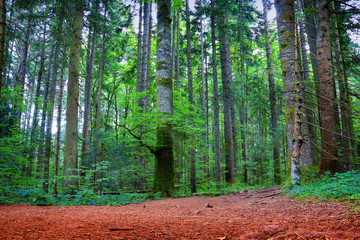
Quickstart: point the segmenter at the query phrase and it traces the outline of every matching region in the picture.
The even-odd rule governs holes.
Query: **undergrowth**
[[[360,201],[360,171],[350,171],[343,173],[337,173],[331,177],[329,174],[325,174],[324,176],[319,179],[314,180],[307,184],[300,185],[285,191],[292,195],[301,198],[316,198],[324,200],[332,199],[352,201]]]
[[[79,191],[74,195],[66,194],[62,194],[55,196],[51,195],[39,190],[23,189],[17,189],[14,193],[12,198],[0,198],[0,204],[10,204],[27,203],[33,205],[42,206],[46,205],[63,206],[74,206],[87,205],[110,206],[121,206],[129,204],[139,203],[153,199],[161,199],[161,195],[155,194],[149,198],[149,194],[143,193],[123,193],[114,195],[110,194],[102,195],[97,195],[92,192],[94,191],[88,190]]]

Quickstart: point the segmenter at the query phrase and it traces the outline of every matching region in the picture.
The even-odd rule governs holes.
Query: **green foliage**
[[[333,177],[328,174],[308,184],[304,184],[285,191],[294,196],[302,198],[306,198],[313,197],[325,200],[332,199],[349,200],[353,200],[360,201],[360,171],[351,171],[344,173],[336,173]]]

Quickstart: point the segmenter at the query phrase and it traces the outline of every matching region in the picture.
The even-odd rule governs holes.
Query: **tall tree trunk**
[[[49,102],[49,106],[47,118],[46,131],[45,142],[44,175],[43,190],[48,193],[49,187],[49,181],[48,183],[49,175],[49,170],[51,153],[52,145],[52,132],[53,118],[55,106],[56,89],[58,70],[58,65],[60,52],[61,38],[62,38],[60,34],[62,30],[63,20],[62,16],[59,16],[58,25],[58,31],[56,34],[55,52],[54,59],[54,64],[52,70],[52,80],[50,89]]]
[[[224,15],[221,15],[219,23],[219,32],[220,54],[221,71],[223,87],[224,115],[224,125],[225,147],[225,181],[229,184],[233,184],[234,180],[234,153],[233,146],[234,148],[233,140],[233,136],[232,105],[233,95],[231,87],[232,79],[232,68],[231,61],[229,40],[225,29],[227,24],[228,20]]]
[[[29,10],[27,22],[26,27],[24,31],[25,31],[24,41],[21,50],[21,59],[16,77],[17,82],[16,85],[20,87],[19,94],[19,99],[16,99],[15,104],[15,109],[17,112],[17,121],[20,127],[20,123],[22,114],[22,109],[24,93],[26,73],[27,67],[29,45],[30,43],[30,36],[32,25],[32,11]]]
[[[350,110],[349,112],[350,104],[348,96],[348,91],[345,86],[345,72],[343,68],[343,61],[342,57],[340,53],[342,52],[339,39],[338,23],[336,20],[336,16],[334,13],[332,16],[334,20],[331,28],[333,37],[334,38],[333,45],[335,49],[335,64],[337,75],[337,79],[339,86],[340,103],[341,121],[342,145],[341,154],[342,152],[342,163],[345,171],[350,171],[350,158],[351,154],[350,145],[349,122]]]
[[[54,170],[54,174],[53,195],[58,195],[58,190],[57,186],[58,180],[57,178],[59,169],[60,147],[61,128],[62,110],[63,103],[64,81],[64,75],[66,60],[66,31],[64,34],[63,41],[62,58],[62,62],[60,80],[60,86],[58,98],[57,119],[57,125],[56,142],[55,149]]]
[[[299,163],[292,160],[295,160],[291,158],[293,150],[293,142],[292,142],[295,131],[295,82],[295,69],[296,65],[295,60],[295,10],[294,1],[290,0],[275,0],[275,6],[277,14],[277,22],[279,39],[281,63],[282,69],[285,100],[285,114],[286,130],[288,151],[287,154],[287,158],[291,163],[291,180],[294,182],[300,179]]]
[[[3,77],[4,53],[5,44],[6,18],[6,2],[5,0],[1,0],[0,3],[0,12],[1,10],[0,17],[0,98],[3,84]]]
[[[39,136],[40,141],[38,149],[37,171],[37,178],[42,178],[43,176],[42,174],[44,170],[45,158],[45,142],[46,120],[47,114],[49,110],[49,98],[50,81],[53,58],[55,47],[52,47],[51,53],[50,53],[48,66],[47,75],[45,80],[44,99],[40,129],[40,138]]]
[[[206,104],[206,99],[205,78],[205,71],[204,64],[205,66],[204,54],[203,23],[203,17],[201,14],[200,19],[200,38],[201,58],[201,87],[201,104],[202,116],[204,123],[203,127],[204,129],[203,140],[203,144],[202,148],[205,150],[207,149],[207,144],[208,146],[207,140],[207,136],[206,132],[207,126],[206,121],[207,123]],[[202,169],[205,174],[206,174],[208,170],[206,166],[207,164],[207,156],[206,151],[205,151],[203,156],[202,157],[202,162],[204,167]],[[197,5],[201,8],[203,7],[201,1],[197,0]]]
[[[41,85],[41,81],[43,73],[44,68],[45,56],[45,52],[46,30],[46,24],[44,24],[43,43],[44,45],[41,52],[40,57],[40,63],[38,74],[37,84],[35,96],[35,106],[33,114],[33,118],[30,137],[30,150],[28,160],[29,167],[28,168],[28,176],[32,176],[33,169],[33,165],[35,157],[36,145],[37,145],[35,141],[36,137],[36,131],[38,127],[39,117],[40,94]]]
[[[178,11],[174,11],[172,18],[172,53],[172,77],[174,80],[175,76],[175,62],[176,54],[175,56],[176,44],[176,31],[177,23],[176,12]]]
[[[304,13],[305,19],[305,30],[308,38],[308,42],[310,51],[310,58],[312,65],[314,80],[316,85],[318,86],[319,80],[319,70],[317,56],[317,39],[316,41],[317,35],[315,17],[313,11],[309,11],[313,8],[315,8],[314,4],[314,0],[302,0],[303,2]],[[318,87],[317,86],[317,91],[319,91]]]
[[[190,107],[189,112],[190,110],[190,124],[193,125],[193,107],[194,103],[193,96],[193,81],[192,66],[191,45],[190,19],[189,2],[189,0],[186,0],[186,26],[187,48],[187,62],[188,84],[188,96]],[[191,170],[190,171],[190,178],[191,192],[194,193],[196,192],[196,161],[195,156],[196,152],[193,146],[193,139],[194,137],[191,133],[190,140],[189,148],[190,147],[189,151],[190,165]]]
[[[96,166],[99,161],[98,159],[102,160],[101,159],[102,155],[102,144],[100,144],[100,124],[101,104],[102,88],[103,78],[105,55],[106,30],[104,29],[103,29],[102,33],[102,37],[101,56],[99,70],[98,89],[97,93],[96,110],[96,137],[97,143],[94,162],[95,166]],[[97,180],[98,176],[98,172],[96,168],[95,171],[94,176],[94,180]],[[106,20],[107,8],[107,2],[106,0],[105,7],[105,18]],[[106,24],[104,22],[103,27],[103,28],[105,28]],[[95,184],[97,184],[97,181],[95,181]],[[140,32],[140,27],[139,30]],[[125,118],[127,117],[126,115]]]
[[[77,179],[76,179],[78,163],[77,162],[77,154],[78,126],[77,127],[78,119],[79,89],[80,61],[80,56],[83,21],[83,9],[85,2],[81,0],[75,2],[74,20],[73,21],[71,45],[69,59],[69,74],[67,97],[67,104],[66,117],[67,121],[66,130],[65,149],[64,166],[64,173],[65,179],[64,186],[65,192],[73,194],[77,186]]]
[[[176,51],[176,78],[177,90],[180,91],[180,65],[179,61],[180,57],[179,53],[180,39],[180,11],[178,8],[177,13],[177,37],[176,44],[177,42]]]
[[[270,6],[270,2],[267,0],[263,0],[264,18],[264,23],[266,44],[266,48],[267,64],[268,72],[269,92],[269,96],[271,116],[271,120],[272,136],[273,138],[272,143],[273,147],[274,175],[274,180],[275,184],[281,184],[281,173],[280,150],[280,145],[278,129],[278,118],[276,96],[276,90],[274,77],[273,70],[272,56],[271,47],[269,27],[267,16]]]
[[[308,97],[313,97],[304,94],[304,82],[309,83],[310,76],[309,75],[309,64],[307,56],[306,44],[304,26],[304,21],[303,16],[301,12],[301,3],[299,0],[297,3],[297,8],[300,15],[300,20],[298,21],[300,37],[299,35],[300,42],[297,45],[299,50],[296,52],[299,52],[298,56],[299,74],[299,80],[303,82],[299,88],[301,96],[300,97],[301,101],[301,105],[305,106],[306,110],[302,110],[303,114],[301,117],[302,122],[301,125],[302,140],[300,158],[300,164],[308,168],[312,166],[314,162],[313,153],[311,146],[311,135],[315,135],[315,131],[308,123],[308,122],[312,123],[314,118],[314,112],[307,107],[307,103],[303,100]],[[300,105],[299,108],[303,108]],[[301,49],[301,54],[299,53]],[[298,41],[298,39],[295,40]]]
[[[220,139],[219,116],[219,95],[217,74],[217,63],[216,38],[215,15],[214,11],[212,11],[211,14],[211,32],[212,50],[212,54],[213,76],[213,80],[214,110],[214,132],[215,154],[215,164],[216,178],[216,182],[219,184],[221,181],[221,173],[220,150]],[[215,0],[212,0],[211,3],[212,9],[215,9]]]
[[[82,165],[85,165],[86,167],[90,167],[90,154],[88,154],[89,149],[90,133],[91,104],[93,83],[93,69],[95,54],[97,38],[97,32],[98,30],[96,21],[94,15],[90,20],[89,34],[87,54],[86,65],[85,87],[84,92],[84,107],[83,124],[83,128],[82,137],[83,139],[81,147],[81,151]],[[95,0],[92,15],[98,13],[99,1]],[[81,171],[81,175],[84,175],[86,173],[83,171]]]
[[[142,50],[141,52],[142,44],[142,22],[143,4],[144,3],[140,2],[139,17],[138,34],[137,53],[137,76],[136,87],[136,91],[139,92],[141,91],[142,71],[141,69],[142,65]]]
[[[321,139],[322,143],[321,148],[321,162],[320,169],[322,173],[329,171],[333,174],[338,171],[339,168],[337,159],[336,138],[335,119],[333,110],[335,105],[333,78],[331,58],[331,52],[329,10],[328,6],[330,2],[327,0],[318,0],[316,8],[319,15],[319,33],[317,37],[317,59],[319,64],[320,92],[320,96],[319,103],[320,107]]]
[[[149,72],[150,64],[149,60],[150,54],[150,32],[151,16],[150,12],[151,6],[149,2],[145,1],[144,4],[144,24],[143,45],[142,66],[141,92],[144,92],[149,90]],[[141,99],[141,103],[139,104],[143,109],[143,111],[146,111],[146,109],[149,105],[149,95],[147,92],[146,95]]]
[[[158,8],[157,15],[157,35],[156,78],[157,107],[157,111],[163,115],[158,121],[156,132],[155,168],[154,173],[154,177],[152,189],[153,192],[162,192],[163,195],[170,196],[174,191],[174,175],[173,132],[172,125],[168,118],[173,115],[173,83],[171,67],[171,16],[170,12],[171,4],[171,0],[159,0],[157,4]]]

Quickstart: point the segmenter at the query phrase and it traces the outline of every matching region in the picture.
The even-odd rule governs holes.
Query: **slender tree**
[[[0,96],[1,98],[1,94],[3,82],[3,73],[4,57],[5,39],[6,21],[6,2],[5,0],[1,0],[0,3],[0,45]]]
[[[188,96],[190,107],[189,107],[191,124],[192,124],[193,118],[193,114],[192,114],[194,102],[193,95],[193,80],[192,65],[191,44],[190,19],[189,0],[186,0],[186,30],[187,46],[186,50],[187,62],[188,86]],[[193,146],[193,140],[194,136],[192,134],[190,137],[190,146],[189,153],[191,170],[190,171],[190,176],[191,192],[194,193],[196,192],[196,161],[195,157],[196,151]]]
[[[271,116],[271,124],[273,140],[273,150],[274,172],[274,182],[279,185],[281,181],[281,177],[280,150],[280,143],[278,131],[278,115],[277,111],[276,92],[273,70],[272,56],[271,47],[269,27],[267,16],[269,10],[271,6],[269,0],[263,0],[264,18],[264,27],[265,33],[266,47],[267,65],[268,71],[269,93],[270,106]]]
[[[217,76],[218,78],[217,65],[217,59],[216,40],[215,11],[214,13],[215,5],[215,0],[211,0],[211,6],[213,10],[211,13],[211,32],[212,50],[212,54],[213,76],[213,86],[214,104],[213,102],[214,108],[214,133],[215,155],[215,168],[216,182],[219,184],[221,181],[221,173],[220,150],[220,139],[219,116],[219,98],[218,81]]]

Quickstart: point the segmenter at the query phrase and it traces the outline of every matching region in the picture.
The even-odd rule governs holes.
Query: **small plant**
[[[341,173],[337,173],[333,176],[326,174],[321,178],[310,183],[297,186],[290,190],[287,190],[287,192],[294,196],[302,198],[313,197],[325,200],[330,199],[335,199],[355,201],[360,201],[360,171],[351,171],[349,172]]]

